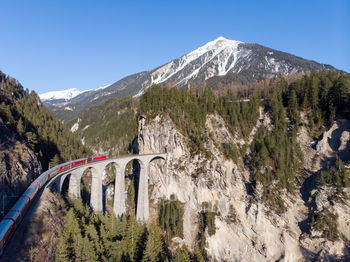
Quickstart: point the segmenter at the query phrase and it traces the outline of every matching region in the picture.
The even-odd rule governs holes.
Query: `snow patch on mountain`
[[[88,90],[81,91],[75,88],[70,88],[72,89],[68,89],[59,91],[53,91],[41,94],[39,94],[40,99],[43,101],[52,100],[56,100],[61,99],[68,100],[73,98],[85,92],[90,91]]]
[[[81,91],[75,88],[68,89],[59,91],[53,91],[41,94],[39,94],[39,96],[42,101],[57,100],[62,99],[66,101],[67,101],[83,93],[93,91],[100,91],[105,89],[112,85],[110,84],[107,85],[99,87],[96,89],[83,90]]]
[[[109,85],[102,86],[96,89],[95,91],[100,90],[106,89],[107,88],[113,84],[107,84]]]
[[[75,132],[79,129],[79,125],[81,121],[81,120],[79,117],[76,123],[74,123],[74,124],[71,128],[71,132],[75,133],[73,132]]]

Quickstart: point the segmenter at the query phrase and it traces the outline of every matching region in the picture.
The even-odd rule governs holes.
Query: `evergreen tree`
[[[185,244],[180,247],[177,248],[175,252],[174,257],[172,261],[177,262],[191,262],[190,255],[189,257],[189,252],[187,246]]]
[[[56,154],[50,161],[49,167],[51,168],[57,166],[61,162],[58,155]]]
[[[99,260],[94,248],[94,244],[91,242],[87,236],[85,236],[82,240],[82,246],[80,258],[79,260],[76,261],[84,261],[88,262],[101,261]]]
[[[135,215],[131,214],[129,218],[126,233],[126,249],[129,257],[131,261],[136,261],[136,257],[137,255],[139,243],[143,232],[141,227],[136,220]]]
[[[164,261],[165,257],[165,254],[163,242],[160,229],[159,228],[155,222],[151,222],[149,230],[149,233],[147,237],[146,246],[144,251],[144,255],[142,261],[147,262],[157,262]]]
[[[57,262],[68,262],[70,261],[70,257],[69,250],[66,240],[61,232],[59,235],[59,241],[56,249],[55,260]]]
[[[22,137],[24,135],[25,131],[24,125],[22,119],[20,118],[17,123],[17,130],[18,134]]]
[[[294,89],[292,89],[289,94],[288,99],[288,115],[292,123],[298,126],[300,122],[300,116],[298,110],[298,105],[296,93]]]

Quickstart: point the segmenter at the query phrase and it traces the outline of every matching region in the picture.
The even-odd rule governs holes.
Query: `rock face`
[[[30,149],[23,143],[17,140],[11,130],[10,131],[0,118],[0,193],[0,201],[1,213],[0,217],[2,217],[16,200],[36,177],[41,173],[42,169],[41,165],[37,158],[31,149]]]
[[[333,203],[332,210],[338,214],[337,222],[341,236],[338,241],[332,242],[320,236],[313,236],[305,226],[310,216],[311,198],[316,205],[316,210],[330,209],[329,189],[321,189],[316,192],[311,192],[312,198],[305,194],[303,186],[293,196],[285,193],[282,197],[287,207],[287,211],[280,215],[273,212],[259,197],[255,198],[251,195],[248,185],[249,179],[249,171],[241,157],[236,162],[226,159],[215,144],[230,141],[236,144],[241,144],[245,142],[240,140],[226,128],[224,120],[219,115],[209,115],[206,122],[207,138],[205,144],[206,149],[213,154],[208,159],[201,155],[191,156],[187,138],[178,131],[170,119],[165,116],[156,118],[152,120],[143,119],[139,129],[139,150],[140,154],[160,152],[168,152],[168,158],[167,165],[158,159],[150,168],[149,184],[151,189],[149,193],[154,209],[159,198],[169,198],[173,193],[184,205],[184,241],[191,251],[195,249],[198,230],[198,215],[203,209],[203,203],[208,202],[210,210],[218,213],[215,220],[216,233],[210,237],[206,231],[207,243],[206,249],[211,261],[303,261],[315,259],[325,260],[344,259],[346,252],[350,229],[349,221],[350,217],[348,206],[350,202]],[[306,173],[313,174],[320,168],[322,160],[326,157],[309,146],[312,140],[303,126],[299,132],[298,140],[306,157],[305,166]],[[337,149],[345,150],[349,148],[346,134],[341,133],[341,142]],[[269,119],[261,110],[259,119],[263,120],[258,122],[268,125]],[[344,123],[337,123],[338,127],[334,127],[334,131],[344,127]],[[150,214],[156,214],[155,210],[151,210]],[[254,136],[255,128],[250,136]],[[173,242],[182,243],[178,239]]]
[[[345,162],[350,160],[350,121],[343,119],[338,119],[332,126],[329,130],[323,133],[322,139],[318,141],[316,148],[318,154],[323,155],[330,158],[338,156]]]

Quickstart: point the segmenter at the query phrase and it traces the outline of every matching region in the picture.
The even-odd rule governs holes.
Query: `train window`
[[[66,171],[66,170],[70,169],[70,166],[72,165],[69,164],[61,167],[60,168],[60,172]]]
[[[76,160],[75,165],[81,165],[82,163],[82,161],[77,161]]]

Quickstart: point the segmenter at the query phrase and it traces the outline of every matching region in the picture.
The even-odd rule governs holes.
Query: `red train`
[[[73,168],[93,162],[103,160],[107,158],[106,156],[96,156],[92,157],[84,158],[67,162],[54,167],[48,170],[43,173],[33,182],[31,184],[18,200],[15,204],[10,210],[4,217],[0,224],[0,256],[2,255],[4,248],[20,223],[31,204],[37,193],[46,183],[56,176],[61,173],[69,170]]]

